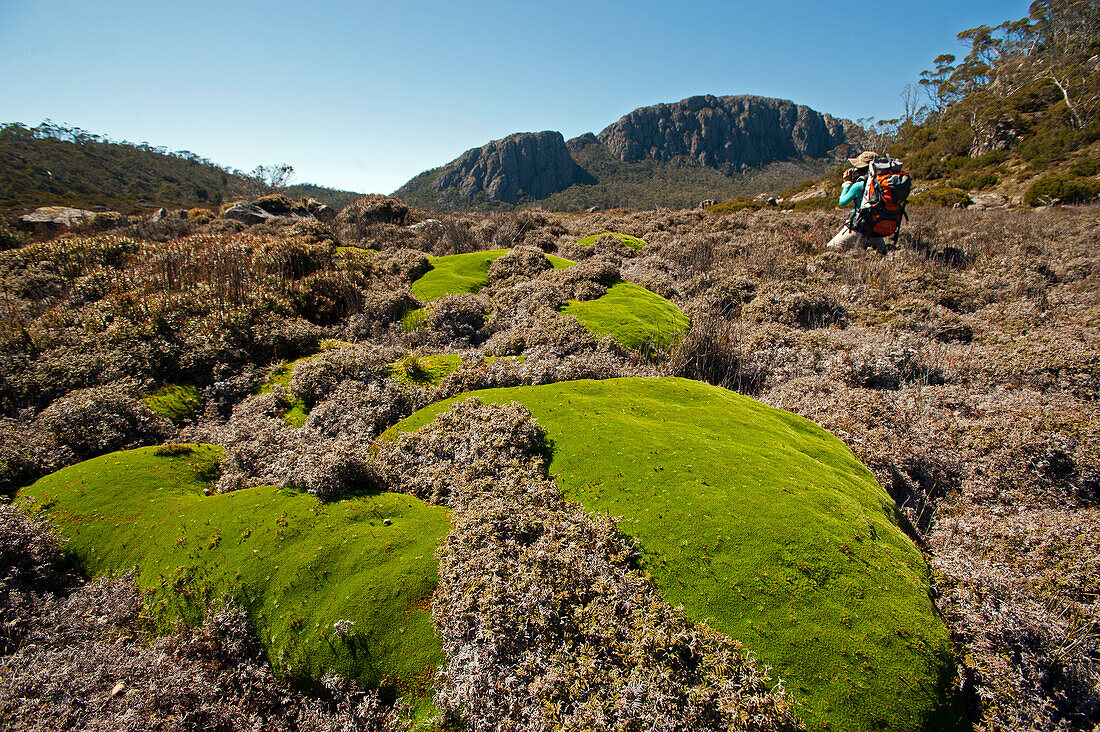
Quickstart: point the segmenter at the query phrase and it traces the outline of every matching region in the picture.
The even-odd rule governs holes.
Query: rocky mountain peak
[[[648,159],[662,161],[682,156],[729,174],[774,161],[803,157],[823,158],[846,139],[842,121],[790,101],[747,95],[718,97],[707,95],[688,98],[672,104],[662,104],[636,109],[599,133],[598,138],[614,156],[624,162]]]
[[[535,133],[517,133],[468,151],[443,169],[433,185],[436,191],[441,192],[453,190],[462,198],[470,200],[483,193],[488,199],[514,204],[524,199],[540,199],[571,186],[577,179],[578,168],[560,132],[544,131]]]

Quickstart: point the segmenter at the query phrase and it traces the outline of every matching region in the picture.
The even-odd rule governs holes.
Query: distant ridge
[[[224,202],[248,196],[254,183],[242,172],[223,167],[188,151],[170,152],[164,148],[113,140],[78,129],[47,122],[33,128],[17,123],[0,124],[0,211],[10,214],[23,213],[40,206],[61,205],[97,210],[109,209],[128,214],[154,211],[161,207],[172,209],[202,207],[215,209]],[[314,197],[337,211],[360,194],[304,183],[285,187],[282,192],[293,198]]]
[[[446,165],[419,174],[394,193],[412,205],[435,210],[492,209],[534,203],[561,210],[591,207],[691,206],[706,198],[724,199],[767,190],[777,191],[830,168],[848,148],[847,122],[790,101],[749,95],[716,97],[707,95],[636,109],[597,134],[586,133],[566,142],[557,132],[518,133],[470,150]]]

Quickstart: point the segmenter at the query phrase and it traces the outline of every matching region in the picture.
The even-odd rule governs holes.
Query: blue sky
[[[296,168],[295,180],[366,192],[390,192],[420,171],[449,161],[470,148],[518,131],[559,130],[568,138],[588,131],[597,132],[634,108],[700,94],[754,94],[787,98],[835,116],[889,118],[901,113],[900,91],[941,53],[963,51],[954,35],[963,29],[1025,16],[1029,3],[1012,0],[933,0],[917,3],[847,2],[606,2],[599,0],[547,3],[499,2],[351,1],[180,2],[101,0],[0,0],[0,120],[36,124],[46,117],[115,138],[192,151],[223,165],[248,170],[259,164],[287,162]]]

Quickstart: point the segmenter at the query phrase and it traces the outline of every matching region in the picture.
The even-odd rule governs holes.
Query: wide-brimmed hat
[[[858,168],[865,167],[875,160],[879,156],[874,151],[865,151],[855,158],[848,159],[848,161],[852,167]]]

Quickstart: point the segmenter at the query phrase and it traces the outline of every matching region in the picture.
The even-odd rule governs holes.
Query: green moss
[[[427,320],[429,313],[428,308],[418,308],[408,312],[402,317],[401,324],[403,331],[410,332],[414,330]]]
[[[165,417],[177,424],[190,419],[202,407],[202,395],[198,388],[192,385],[169,384],[146,396],[142,400],[152,411]]]
[[[507,253],[509,248],[438,257],[429,257],[431,269],[412,284],[412,293],[422,301],[431,301],[450,294],[475,293],[488,284],[488,271],[492,262]]]
[[[378,250],[355,246],[339,246],[335,248],[335,252],[337,255],[357,257],[370,257],[376,254]]]
[[[601,237],[607,235],[611,235],[620,239],[624,245],[633,249],[638,250],[645,246],[646,242],[640,238],[630,235],[617,232],[607,231],[590,235],[578,240],[577,244],[584,246],[591,246]]]
[[[287,677],[307,683],[330,671],[351,676],[363,684],[407,694],[422,713],[430,708],[429,684],[443,656],[428,613],[428,600],[439,579],[433,552],[450,527],[447,511],[404,495],[384,493],[325,504],[308,494],[264,487],[211,496],[202,495],[222,455],[219,447],[200,445],[184,448],[146,448],[106,455],[64,469],[39,480],[18,495],[45,509],[67,541],[65,547],[91,576],[137,568],[136,582],[147,591],[151,617],[166,631],[175,621],[200,622],[205,604],[229,596],[246,606],[275,670]],[[333,629],[337,620],[352,620],[351,632],[343,637]]]
[[[269,377],[261,385],[257,393],[262,394],[271,393],[276,386],[289,387],[294,367],[300,362],[313,357],[309,356],[290,362],[285,362],[277,366]],[[304,402],[291,393],[290,400],[291,405],[282,416],[287,424],[298,429],[303,426],[308,415],[308,411]]]
[[[388,370],[391,376],[400,381],[420,386],[437,385],[445,378],[461,366],[461,356],[456,354],[443,354],[423,356],[410,354],[405,357],[390,364]]]
[[[587,510],[623,516],[619,529],[639,542],[642,566],[673,606],[682,603],[687,613],[744,642],[783,681],[811,730],[900,730],[957,728],[960,717],[949,690],[955,669],[948,632],[930,600],[928,571],[919,551],[899,528],[894,504],[872,476],[836,438],[813,423],[720,388],[676,378],[573,382],[473,392],[488,402],[517,401],[528,408],[545,431],[553,454],[550,469],[565,495],[582,503]],[[447,408],[451,400],[424,409],[386,433],[416,429]]]
[[[603,296],[592,301],[571,301],[562,309],[563,313],[574,315],[589,331],[598,335],[608,334],[617,341],[631,348],[643,348],[650,344],[667,347],[677,335],[689,327],[690,321],[675,304],[646,289],[632,283],[620,282],[611,286]]]
[[[546,257],[554,269],[562,269],[570,267],[576,264],[575,262],[553,255],[546,254]]]

